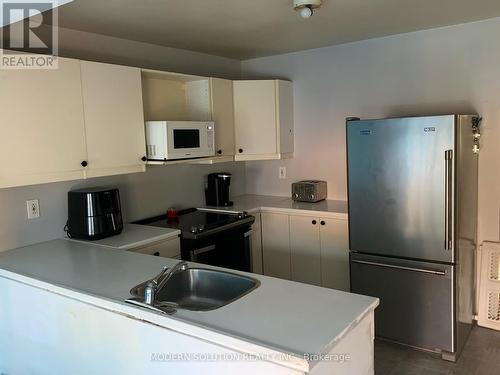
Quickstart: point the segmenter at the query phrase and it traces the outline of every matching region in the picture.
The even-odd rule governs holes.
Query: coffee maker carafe
[[[208,175],[207,187],[205,191],[206,195],[206,202],[207,206],[229,207],[233,205],[233,202],[229,200],[229,190],[231,179],[231,173],[226,173],[221,172],[219,173],[213,173]]]

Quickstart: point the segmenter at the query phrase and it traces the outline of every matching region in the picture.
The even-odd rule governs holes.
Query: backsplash
[[[231,196],[245,194],[245,172],[244,163],[226,163],[211,166],[207,165],[176,165],[161,167],[149,167],[146,173],[140,173],[91,179],[84,181],[74,181],[0,190],[0,247],[1,251],[58,238],[64,236],[63,228],[67,218],[67,192],[72,189],[86,187],[109,186],[116,187],[120,189],[124,222],[128,222],[164,212],[168,207],[173,206],[181,209],[205,204],[204,189],[204,180],[209,173],[219,171],[233,173],[231,184]],[[40,199],[41,218],[27,221],[26,201],[31,199]]]

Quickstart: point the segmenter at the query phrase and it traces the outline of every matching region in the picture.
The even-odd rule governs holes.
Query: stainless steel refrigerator
[[[379,297],[381,301],[375,320],[376,336],[404,344],[441,353],[444,360],[455,360],[466,340],[473,323],[474,281],[477,222],[477,206],[479,117],[474,115],[448,115],[442,116],[367,120],[347,119],[347,152],[351,291],[356,293]]]

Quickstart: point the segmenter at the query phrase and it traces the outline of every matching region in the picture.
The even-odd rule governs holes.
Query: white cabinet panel
[[[279,159],[291,156],[294,148],[293,123],[293,87],[291,82],[276,80],[247,80],[247,81],[233,81],[234,95],[234,107],[236,150],[235,160],[256,160]]]
[[[268,212],[263,212],[261,216],[262,248],[264,268],[264,274],[310,284],[346,291],[350,291],[349,260],[348,233],[348,221],[344,219],[322,218],[306,215],[291,215]]]
[[[264,274],[285,279],[290,279],[290,246],[289,223],[289,219],[288,215],[271,213],[262,213],[262,235],[263,257]]]
[[[80,163],[87,159],[85,140],[80,70],[80,64],[78,60],[59,58],[59,68],[54,70],[0,70],[0,102],[2,106],[0,114],[0,187],[17,186],[83,178],[83,168]]]
[[[215,124],[215,147],[216,155],[227,156],[233,156],[235,153],[235,141],[234,118],[233,93],[233,82],[230,80],[215,78],[210,78],[211,95],[212,113],[211,117]]]
[[[87,176],[91,177],[124,173],[140,172],[145,170],[145,162],[140,159],[146,155],[141,79],[141,69],[100,63],[81,61],[82,87],[84,106],[88,159]]]
[[[237,153],[245,155],[272,154],[277,154],[276,110],[275,81],[234,81],[234,105],[236,133],[236,143]]]
[[[170,239],[165,241],[159,242],[138,248],[134,249],[131,249],[131,251],[139,253],[168,258],[180,258],[181,252],[180,246],[180,242],[179,238]]]
[[[251,247],[252,269],[252,273],[263,274],[263,265],[262,242],[261,219],[261,215],[262,214],[258,213],[251,214],[255,217],[255,222],[252,227],[251,240]]]
[[[290,216],[290,240],[291,262],[291,280],[321,286],[321,271],[320,248],[320,226],[319,219],[303,216]]]
[[[277,95],[276,93],[278,99],[277,116],[279,136],[278,151],[279,154],[289,154],[294,152],[294,123],[293,100],[293,85],[291,81],[276,80],[277,90]]]
[[[350,291],[349,264],[348,224],[348,220],[332,219],[319,219],[325,224],[321,226],[320,234],[321,240],[321,264],[322,286],[346,291]]]

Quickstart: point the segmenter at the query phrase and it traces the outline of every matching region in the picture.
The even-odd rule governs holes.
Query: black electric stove
[[[211,209],[198,209],[194,208],[181,211],[176,219],[167,219],[166,214],[138,221],[133,224],[177,229],[181,230],[181,249],[182,259],[196,262],[245,271],[251,271],[251,260],[250,231],[255,218],[244,212],[239,212]]]
[[[209,209],[199,209],[194,208],[185,210],[179,212],[178,218],[174,219],[169,219],[164,215],[154,217],[134,222],[137,224],[167,228],[180,229],[182,238],[191,239],[197,239],[209,236],[219,232],[240,226],[249,225],[253,224],[256,219],[245,212],[238,212]]]

